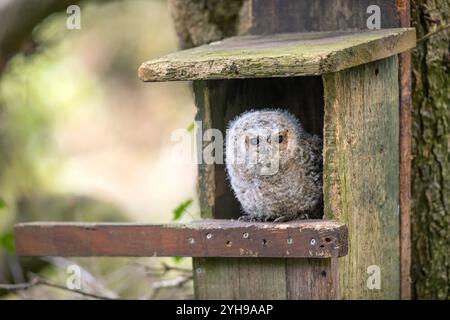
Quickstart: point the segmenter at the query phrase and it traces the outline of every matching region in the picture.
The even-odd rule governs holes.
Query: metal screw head
[[[287,244],[291,245],[291,243],[292,245],[294,241],[293,240],[290,236],[287,240]]]
[[[206,236],[207,239],[210,239],[214,236],[210,233],[208,233]]]
[[[199,268],[195,268],[197,269],[195,270],[197,274],[199,274],[203,272],[203,269],[201,267],[197,267]]]
[[[249,233],[246,232],[243,234],[243,238],[247,239],[249,237]]]
[[[315,240],[314,238],[310,240],[310,245],[314,246],[316,243],[316,238]]]
[[[195,239],[193,238],[189,238],[188,241],[189,244],[194,244],[195,243]]]

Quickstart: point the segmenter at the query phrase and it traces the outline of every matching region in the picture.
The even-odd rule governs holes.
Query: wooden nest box
[[[399,254],[399,115],[398,54],[415,46],[415,31],[407,27],[370,31],[339,31],[254,35],[235,37],[176,53],[144,63],[139,70],[140,79],[147,81],[193,80],[195,99],[198,110],[197,120],[201,120],[205,129],[216,128],[225,131],[228,122],[239,114],[249,109],[271,107],[285,107],[300,119],[306,130],[322,137],[324,141],[324,189],[324,218],[339,221],[348,227],[350,253],[340,260],[339,277],[343,296],[356,298],[371,297],[398,298],[400,281]],[[279,259],[234,261],[195,259],[195,266],[205,268],[207,275],[197,275],[197,286],[201,297],[273,297],[279,298],[334,297],[335,292],[329,291],[332,285],[321,279],[320,273],[329,281],[336,275],[324,271],[332,262],[288,258],[284,261]],[[201,210],[205,217],[226,219],[237,218],[241,210],[226,180],[224,164],[204,165],[199,170]],[[381,269],[381,289],[368,289],[367,282],[372,265]],[[312,284],[307,281],[313,281],[317,291],[307,296],[294,290]],[[267,291],[252,292],[252,282],[266,286]],[[213,285],[222,287],[219,294],[215,292]]]
[[[300,119],[305,129],[323,138],[324,220],[312,220],[283,223],[259,223],[237,222],[241,209],[228,184],[223,164],[199,164],[199,188],[202,217],[206,220],[189,224],[168,226],[109,224],[24,224],[16,226],[17,250],[22,255],[192,256],[196,297],[203,299],[299,299],[373,298],[400,299],[400,219],[399,214],[400,176],[399,133],[400,124],[399,53],[415,47],[415,30],[410,28],[390,28],[375,30],[316,31],[279,33],[264,29],[255,17],[253,34],[229,38],[191,49],[181,51],[143,63],[139,70],[139,76],[144,82],[192,80],[198,119],[202,124],[201,130],[216,128],[224,133],[229,121],[246,110],[271,107],[285,108]],[[382,286],[370,285],[380,280]]]

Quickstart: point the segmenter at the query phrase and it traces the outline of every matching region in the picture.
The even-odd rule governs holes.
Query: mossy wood
[[[350,299],[382,298],[396,299],[400,297],[399,236],[399,123],[398,66],[397,55],[389,58],[319,77],[306,77],[209,81],[194,81],[194,90],[198,109],[198,120],[203,120],[203,130],[209,128],[225,129],[228,121],[251,106],[283,106],[303,120],[308,130],[324,137],[324,197],[325,219],[335,219],[349,226],[349,254],[339,260],[339,268],[335,267],[336,279],[340,279],[339,292],[332,296]],[[241,210],[228,186],[223,165],[199,164],[199,180],[201,209],[204,217],[237,218],[229,215],[227,208],[233,207],[235,213]],[[230,274],[243,276],[241,262],[235,259],[217,260],[201,259],[205,274],[194,274],[198,297],[203,297],[204,291],[213,296],[207,288]],[[290,282],[288,274],[283,262],[263,260],[265,267],[255,273],[255,282],[267,287],[260,276],[261,272],[282,274]],[[366,273],[370,265],[380,269],[381,289],[369,288],[367,282],[371,274]],[[217,298],[226,297],[237,297],[239,283],[233,276]],[[270,286],[274,291],[277,287],[278,297],[283,297],[289,292],[278,286]],[[306,290],[300,296],[289,295],[298,298],[319,293]],[[274,293],[270,290],[265,297],[270,298]],[[199,265],[198,259],[194,259],[194,265]]]
[[[349,255],[341,259],[339,273],[342,298],[355,299],[396,299],[400,298],[399,237],[399,114],[398,68],[397,55],[386,59],[324,76],[325,115],[324,122],[324,194],[325,218],[334,219],[346,224],[349,229]],[[372,279],[377,284],[377,276],[381,286],[380,290],[367,284]],[[369,270],[380,270],[380,274],[368,274],[368,266],[376,266]]]
[[[203,80],[214,79],[254,78],[265,77],[283,77],[309,75],[317,75],[334,72],[391,56],[414,47],[415,43],[415,30],[410,28],[395,28],[389,29],[362,31],[348,31],[289,33],[273,35],[255,35],[235,37],[175,53],[143,63],[139,69],[139,77],[145,81]]]

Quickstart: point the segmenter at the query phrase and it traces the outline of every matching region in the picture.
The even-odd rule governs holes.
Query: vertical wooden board
[[[213,126],[212,114],[210,99],[210,92],[205,81],[195,81],[193,84],[193,89],[195,96],[195,103],[197,107],[197,111],[195,120],[202,125],[196,128],[196,156],[198,165],[197,186],[199,197],[199,202],[202,218],[213,218],[215,199],[215,187],[214,172],[215,165],[211,164],[205,164],[203,161],[203,150],[206,144],[203,140],[203,132],[214,127]]]
[[[400,254],[401,272],[401,298],[405,300],[411,299],[411,222],[410,214],[411,210],[411,181],[412,139],[412,110],[411,87],[411,52],[405,52],[399,55],[400,115],[400,198],[399,202],[400,206],[400,238],[401,250]],[[397,0],[398,14],[401,27],[410,27],[411,15],[410,0]]]
[[[287,298],[286,289],[286,259],[262,258],[193,258],[194,274],[194,285],[195,295],[197,299],[222,299],[227,300],[246,299],[250,300],[259,299],[279,300]]]
[[[398,63],[397,55],[389,58],[336,73],[324,75],[325,103],[324,148],[324,201],[326,218],[336,219],[349,227],[349,254],[340,260],[340,296],[345,299],[398,299],[400,293],[399,236],[399,134]],[[367,283],[369,276],[367,269],[371,266],[379,267],[381,274],[381,289],[369,289]]]
[[[344,30],[355,29],[367,29],[366,22],[370,14],[367,13],[367,8],[371,5],[376,5],[380,8],[381,20],[381,28],[390,28],[399,26],[399,22],[397,12],[396,0],[325,0],[250,0],[249,19],[251,23],[250,29],[250,33],[255,34],[265,34],[287,32]]]
[[[330,259],[286,259],[287,298],[290,300],[333,300],[338,298],[338,279],[337,258]]]
[[[239,259],[239,293],[240,299],[260,299],[283,300],[287,299],[286,288],[286,259],[258,258],[247,258],[243,259]]]
[[[274,78],[231,80],[194,81],[195,102],[198,109],[196,120],[202,122],[202,131],[211,128],[219,129],[225,136],[228,123],[241,113],[252,109],[273,108],[283,108],[290,111],[299,118],[307,131],[322,136],[323,130],[323,88],[321,76],[311,76],[309,77]],[[227,180],[224,164],[199,164],[199,192],[202,217],[207,218],[238,218],[241,214],[241,206],[235,198]],[[199,147],[197,153],[200,158],[202,151]],[[207,144],[198,141],[198,146]]]
[[[235,258],[193,258],[194,284],[194,290],[195,298],[200,300],[213,299],[235,300],[240,298],[239,293],[239,259]]]

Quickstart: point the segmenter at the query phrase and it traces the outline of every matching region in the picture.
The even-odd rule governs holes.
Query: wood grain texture
[[[393,57],[332,74],[324,75],[325,101],[324,153],[324,191],[325,217],[329,219],[333,218],[347,225],[349,229],[349,256],[340,259],[340,277],[341,297],[348,299],[396,299],[400,298],[399,225],[399,123],[398,62],[397,55]],[[372,265],[380,266],[381,272],[381,290],[369,290],[366,285],[368,277],[367,268]]]
[[[258,35],[234,37],[195,48],[181,51],[153,60],[143,63],[139,69],[139,77],[144,81],[164,81],[250,78],[273,77],[283,77],[307,75],[318,75],[336,71],[377,60],[405,51],[415,46],[415,30],[410,28],[346,31],[291,33],[263,36]]]
[[[274,299],[285,300],[336,299],[337,295],[336,287],[338,276],[336,262],[331,259],[283,259],[261,258],[242,258],[238,259],[232,258],[194,258],[193,262],[195,278],[194,285],[197,299],[220,299],[229,300],[244,299]]]
[[[24,256],[177,256],[200,257],[314,257],[321,258],[341,256],[347,254],[347,230],[345,226],[337,222],[316,220],[282,223],[255,223],[226,220],[204,220],[186,224],[158,225],[78,223],[29,223],[15,225],[15,234],[17,254]],[[312,238],[316,243],[310,244]]]
[[[286,259],[287,299],[291,300],[335,300],[339,298],[339,289],[338,258],[333,258],[329,259]]]
[[[226,129],[230,121],[243,112],[250,110],[256,110],[264,108],[282,108],[288,110],[302,122],[306,131],[313,133],[321,137],[323,133],[323,88],[321,76],[307,76],[305,77],[281,78],[251,79],[217,80],[213,81],[194,81],[193,87],[197,109],[196,120],[202,122],[202,127],[196,129],[202,131],[196,135],[200,138],[207,129],[212,128],[220,130],[226,139]],[[225,166],[221,164],[212,164],[200,163],[198,167],[198,185],[201,213],[203,218],[212,218],[223,219],[238,218],[241,214],[242,210],[231,189],[226,177]],[[205,147],[208,142],[197,141],[197,145]],[[197,148],[198,158],[202,158],[202,148]]]
[[[381,21],[381,29],[399,27],[396,4],[396,0],[304,0],[300,1],[278,0],[250,0],[250,19],[251,23],[250,33],[255,34],[269,34],[287,32],[327,31],[340,30],[367,29],[366,21],[369,16],[366,11],[370,5],[377,5],[380,7]]]
[[[399,200],[400,210],[400,244],[401,248],[400,252],[401,274],[401,299],[406,300],[411,300],[411,215],[411,171],[412,149],[412,110],[411,87],[411,52],[404,52],[399,55],[399,79],[400,101],[400,196]],[[409,0],[397,0],[397,9],[401,27],[410,27],[410,5]]]

